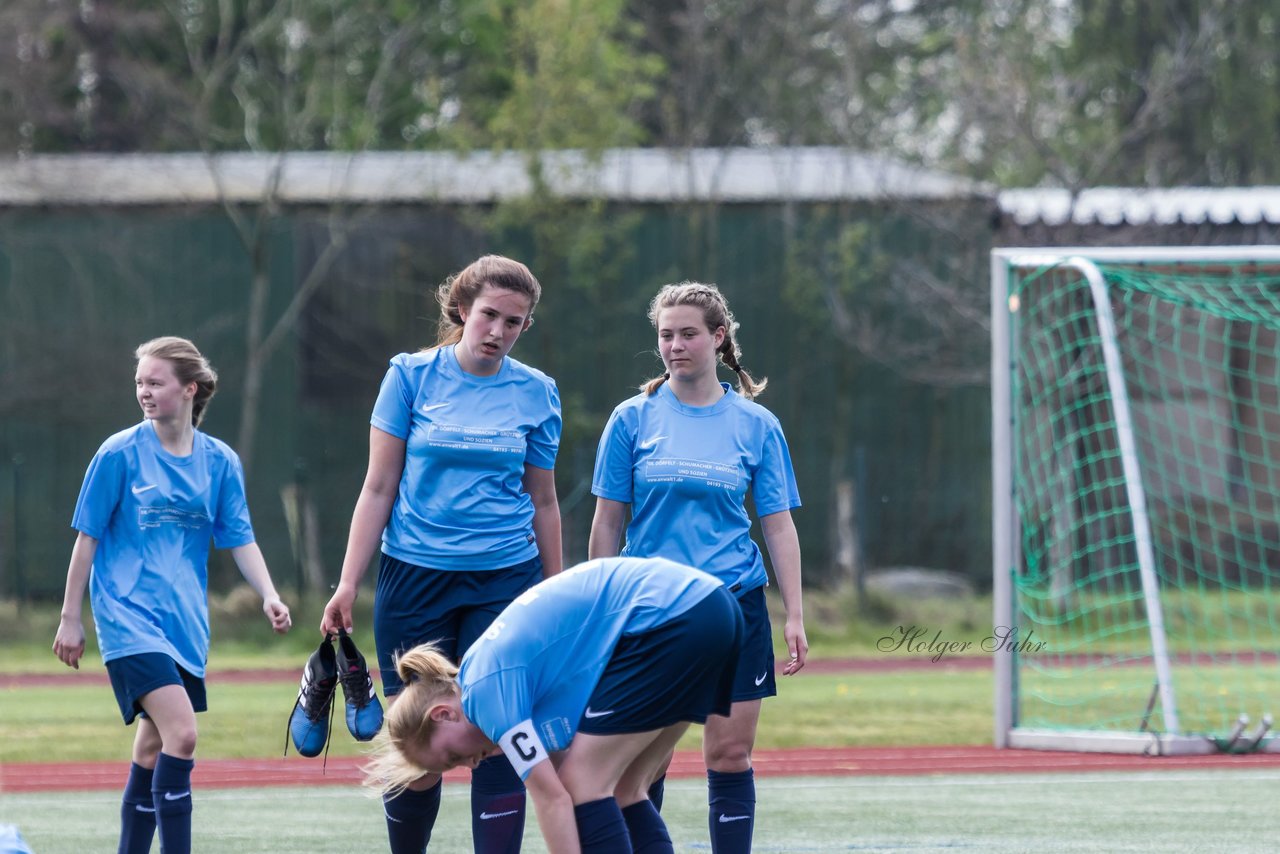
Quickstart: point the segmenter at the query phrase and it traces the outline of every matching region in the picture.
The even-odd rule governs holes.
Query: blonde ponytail
[[[396,660],[396,671],[405,685],[386,713],[383,726],[374,740],[370,760],[362,769],[365,775],[364,785],[384,796],[396,796],[428,771],[408,758],[406,751],[429,743],[434,727],[429,710],[439,702],[459,695],[457,680],[458,668],[433,644],[423,644],[403,653]]]

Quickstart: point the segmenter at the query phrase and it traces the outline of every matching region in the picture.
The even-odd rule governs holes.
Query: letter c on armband
[[[517,774],[523,778],[528,770],[548,757],[548,752],[541,741],[531,720],[526,720],[507,731],[498,741],[498,745],[511,763]]]

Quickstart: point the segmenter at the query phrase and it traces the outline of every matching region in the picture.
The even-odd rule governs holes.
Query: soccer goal
[[[1271,733],[1272,712],[1280,713],[1280,247],[1149,248],[997,249],[992,252],[993,521],[997,746],[1169,754],[1280,751],[1280,740]]]

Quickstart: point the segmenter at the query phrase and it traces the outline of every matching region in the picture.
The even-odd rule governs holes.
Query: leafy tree
[[[510,146],[557,139],[565,146],[591,148],[591,140],[675,146],[839,144],[886,151],[1007,186],[1242,184],[1280,181],[1280,152],[1264,144],[1280,127],[1280,70],[1273,46],[1280,11],[1273,0],[712,0],[449,0],[425,5],[404,0],[161,0],[7,0],[0,13],[0,138],[9,151],[340,150]]]
[[[653,97],[653,80],[662,69],[656,58],[636,50],[637,28],[622,20],[623,0],[535,0],[519,6],[513,15],[510,50],[512,72],[511,85],[495,111],[488,128],[496,146],[529,150],[582,149],[592,151],[640,143],[643,134],[633,115],[635,106]]]
[[[1280,102],[1275,84],[1277,65],[1272,44],[1277,10],[1270,0],[1081,0],[1047,3],[1037,0],[965,1],[960,2],[899,4],[875,23],[878,34],[869,60],[879,71],[867,79],[867,106],[884,118],[873,141],[934,164],[1013,187],[1045,183],[1077,189],[1093,185],[1233,184],[1276,180],[1280,173],[1280,156],[1256,141],[1280,127]]]
[[[658,0],[634,3],[630,10],[645,25],[646,45],[665,59],[671,76],[645,114],[653,139],[667,145],[842,144],[899,154],[926,164],[1009,186],[1051,184],[1076,188],[1092,185],[1253,184],[1280,181],[1280,152],[1262,143],[1280,130],[1280,65],[1273,45],[1280,12],[1273,0],[895,0]]]

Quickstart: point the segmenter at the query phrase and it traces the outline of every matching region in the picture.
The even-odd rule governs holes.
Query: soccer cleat
[[[383,723],[383,709],[375,691],[365,658],[358,650],[353,639],[340,627],[338,633],[338,646],[336,654],[339,678],[344,693],[346,723],[351,734],[357,741],[370,741],[376,734]]]
[[[337,663],[331,636],[326,635],[316,651],[310,656],[305,666],[301,681],[299,694],[289,718],[288,728],[297,752],[304,757],[315,757],[327,748],[332,714],[332,703],[338,679]]]

